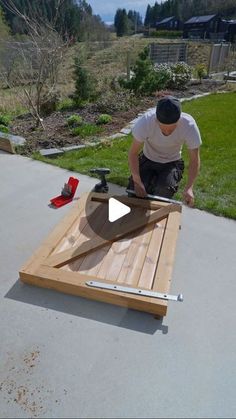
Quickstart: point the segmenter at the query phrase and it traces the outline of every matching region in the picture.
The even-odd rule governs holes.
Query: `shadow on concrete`
[[[5,297],[13,300],[42,307],[60,312],[109,324],[119,327],[128,329],[152,335],[157,331],[161,331],[163,335],[168,333],[168,326],[163,325],[163,318],[154,318],[154,316],[150,314],[112,305],[86,299],[80,297],[63,294],[53,290],[43,289],[22,283],[19,279],[8,292]]]
[[[48,207],[52,209],[56,209],[54,210],[58,209],[60,209],[54,206],[54,205],[50,203],[49,205],[48,203]]]
[[[61,207],[57,207],[51,203],[50,204],[49,202],[48,207],[55,210],[60,210]],[[81,197],[77,197],[73,198],[73,200],[65,204],[65,205],[73,203],[71,204],[75,203],[74,202],[79,200],[80,198]]]
[[[0,154],[9,154],[7,155],[13,154],[8,152],[7,152],[3,150],[0,150]]]

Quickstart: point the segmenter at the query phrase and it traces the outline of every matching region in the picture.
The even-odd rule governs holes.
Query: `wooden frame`
[[[98,215],[95,221],[102,229],[106,229],[108,222],[104,217],[104,206],[108,205],[110,195],[93,193],[84,194],[29,260],[21,269],[19,274],[22,281],[30,284],[84,297],[148,312],[162,316],[167,314],[167,301],[150,297],[97,288],[92,288],[86,285],[87,281],[93,280],[105,283],[122,285],[165,293],[169,292],[176,245],[180,222],[181,205],[176,204],[168,204],[161,202],[144,200],[122,196],[116,198],[130,206],[136,215],[127,226],[121,217],[115,228],[109,227],[108,235],[105,239],[93,231],[87,221],[88,211],[98,208]],[[144,220],[137,217],[143,207],[149,211],[148,221],[144,224]],[[87,209],[85,214],[85,204]]]
[[[0,139],[0,150],[5,151],[12,154],[15,154],[15,151],[14,146],[8,137],[8,135],[7,133],[4,137],[1,132]]]

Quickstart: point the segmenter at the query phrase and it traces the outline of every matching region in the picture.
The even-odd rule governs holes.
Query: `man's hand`
[[[140,176],[139,163],[139,157],[138,157],[140,149],[143,145],[141,141],[134,139],[134,140],[129,151],[129,164],[132,177],[134,184],[134,190],[137,196],[143,198],[147,195],[145,188],[143,184]]]
[[[196,178],[198,174],[200,166],[200,161],[199,148],[195,149],[192,149],[188,150],[189,154],[189,161],[188,178],[186,186],[183,193],[183,199],[188,206],[193,207],[194,205],[194,200],[193,185]]]
[[[141,180],[139,182],[135,181],[137,182],[134,181],[134,189],[137,196],[143,198],[147,196],[147,191],[146,193],[145,187]]]
[[[194,205],[194,194],[192,188],[190,187],[191,188],[186,188],[183,193],[183,199],[185,202],[189,207],[193,207]]]

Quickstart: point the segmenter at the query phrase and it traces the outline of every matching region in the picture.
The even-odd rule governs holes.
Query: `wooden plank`
[[[134,237],[126,255],[123,265],[118,277],[118,282],[126,283],[127,285],[131,285],[132,287],[136,287],[138,283],[143,266],[146,254],[151,237],[152,236],[153,226],[149,224],[144,230],[140,232]]]
[[[115,223],[114,228],[110,227],[107,235],[107,239],[98,236],[93,240],[88,241],[84,243],[76,249],[67,250],[59,253],[59,254],[48,257],[46,263],[50,266],[58,267],[62,266],[75,259],[90,252],[100,248],[109,243],[109,241],[116,241],[128,234],[134,231],[165,218],[170,212],[179,210],[179,205],[175,204],[171,204],[156,211],[152,214],[146,217],[147,218],[142,217],[141,219],[133,217],[129,224],[123,223],[124,224]]]
[[[112,198],[114,198],[123,203],[129,206],[136,206],[140,208],[146,208],[152,210],[156,210],[158,209],[169,205],[168,203],[160,201],[153,201],[146,199],[137,198],[129,197],[122,195],[112,195]],[[101,193],[92,193],[90,198],[94,201],[103,202],[108,202],[111,197],[110,195]],[[179,204],[180,208],[181,210],[181,204],[180,206]]]
[[[180,220],[180,214],[177,212],[169,214],[163,241],[159,260],[154,279],[153,287],[153,291],[156,291],[164,293],[168,293],[170,288],[171,278],[173,268],[174,260],[176,245],[178,235]]]
[[[56,247],[62,238],[74,222],[80,215],[84,208],[85,203],[87,198],[87,194],[84,194],[72,208],[65,216],[59,224],[57,224],[48,236],[42,243],[40,247],[36,250],[28,261],[21,267],[20,271],[32,271],[38,267],[53,251]]]
[[[84,274],[97,276],[102,263],[108,252],[111,246],[111,244],[108,245],[86,256],[85,257],[81,265],[80,264],[79,272]]]
[[[109,250],[109,251],[105,257],[98,272],[98,276],[110,281],[116,281],[126,256],[126,253],[128,250],[133,238],[133,233],[125,238],[118,241],[112,243],[112,245]]]
[[[139,229],[133,232],[126,235],[124,240],[120,239],[117,241],[113,242],[108,253],[107,254],[104,259],[99,270],[99,276],[103,277],[110,281],[116,281],[126,256],[126,254],[132,242],[133,238],[139,235]],[[136,208],[133,212],[133,217],[138,218],[143,215],[143,208]],[[121,218],[120,222],[120,226],[118,229],[118,231],[125,222]]]
[[[99,276],[111,281],[116,280],[119,273],[122,267],[125,258],[124,249],[129,247],[129,245],[132,241],[131,237],[129,240],[125,240],[126,245],[123,241],[113,242],[112,246],[106,247],[104,252],[102,249],[95,252],[89,255],[87,255],[83,262],[80,266],[79,271],[85,273],[89,275],[94,275],[98,274]],[[130,198],[126,196],[122,196],[111,196],[126,204],[132,206],[136,206],[149,209],[158,209],[169,204],[164,203],[164,205],[161,205],[156,202],[152,203],[145,200],[134,198]],[[102,202],[107,203],[110,196],[106,194],[96,193],[92,193],[91,196],[92,202]],[[86,268],[91,265],[91,269],[84,269]],[[137,236],[137,232],[135,232],[134,236]],[[96,265],[94,258],[96,259]],[[99,261],[102,257],[103,259]]]
[[[93,269],[95,261],[98,265],[99,264],[98,268],[100,267],[99,256],[101,256],[101,254],[104,258],[105,256],[112,244],[112,242],[108,241],[107,240],[108,245],[107,245],[93,249],[89,252],[83,256],[83,260],[80,256],[80,261],[81,259],[82,263],[79,269],[80,271],[83,263],[84,262],[86,263],[84,272],[88,273],[89,269],[89,263],[90,263],[92,267],[90,268],[93,273],[92,273],[94,276],[94,272],[98,272],[96,268]],[[102,218],[103,222],[103,226],[100,232],[102,238],[104,232],[110,231],[110,229],[114,228],[107,219],[106,215],[107,213],[106,205],[104,203],[104,206],[100,204],[100,208],[104,211],[104,213],[102,217],[97,217],[93,222],[93,228],[95,228],[98,233],[97,228],[97,223],[100,224]],[[95,241],[97,237],[96,233],[94,233],[90,241]],[[122,225],[123,221],[121,218],[118,222],[119,225]],[[104,246],[106,248],[105,253],[103,250]],[[96,227],[95,227],[95,223],[96,223]],[[83,242],[82,245],[84,244]],[[88,263],[85,262],[87,261]]]
[[[138,286],[139,288],[148,289],[152,289],[154,278],[161,248],[162,242],[164,235],[167,219],[165,219],[156,224],[152,232],[152,236],[150,242],[146,255],[143,265],[143,268],[139,279]]]
[[[118,241],[112,243],[109,250],[105,256],[101,264],[98,274],[101,277],[113,282],[117,280],[124,263],[124,262],[127,257],[127,252],[130,252],[130,245],[133,249],[134,241],[135,241],[137,249],[138,250],[140,246],[144,246],[143,242],[145,239],[145,231],[141,230],[137,230],[132,233],[127,235],[125,239],[121,239]],[[134,216],[138,217],[138,211],[136,211]],[[130,269],[130,274],[134,267],[132,263],[131,271]],[[146,230],[150,229],[146,226]],[[87,274],[90,274],[89,270]]]
[[[80,220],[79,224],[83,227],[77,240],[75,249],[76,248],[81,245],[87,241],[92,240],[96,237],[96,234],[87,221],[87,218],[82,219],[84,220]],[[100,228],[101,230],[106,221],[106,216],[105,218],[106,211],[105,207],[101,206],[102,205],[96,202],[91,202],[92,206],[91,210],[92,212],[95,208],[94,215],[94,228],[99,232]],[[77,271],[81,269],[81,265],[83,264],[87,257],[85,255],[74,261],[65,266],[67,267],[64,269],[72,271]],[[94,253],[93,255],[89,255],[93,257],[94,257]],[[87,223],[84,225],[85,221]],[[84,221],[84,223],[82,222],[80,221]],[[88,267],[84,269],[88,269]]]
[[[0,150],[6,151],[7,152],[13,154],[15,153],[15,150],[13,145],[11,141],[7,138],[2,138],[0,135]]]
[[[91,201],[90,203],[83,207],[83,209],[79,216],[75,217],[73,224],[71,226],[62,238],[51,254],[52,255],[59,252],[67,249],[77,245],[83,232],[85,228],[88,223],[87,221],[87,217],[91,212],[95,212],[96,215],[96,210],[99,206],[99,203],[93,202]],[[86,239],[85,235],[83,237]]]
[[[77,295],[82,297],[126,307],[155,314],[162,316],[166,316],[167,306],[167,302],[163,300],[131,294],[117,292],[89,287],[84,283],[90,280],[94,280],[94,278],[87,275],[77,273],[67,272],[60,269],[41,265],[35,273],[20,272],[20,277],[23,282],[41,287],[52,289],[68,294]],[[102,282],[110,282],[103,279],[99,280]]]

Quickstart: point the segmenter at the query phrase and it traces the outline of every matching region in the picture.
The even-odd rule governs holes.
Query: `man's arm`
[[[192,207],[194,204],[194,197],[193,188],[194,182],[199,172],[200,166],[200,155],[199,148],[195,149],[190,149],[188,150],[189,156],[189,161],[188,176],[187,183],[186,185],[183,193],[183,197],[185,201],[188,205]]]
[[[134,187],[136,195],[140,197],[145,197],[147,194],[145,188],[143,184],[140,176],[139,165],[139,161],[138,157],[141,147],[142,149],[143,144],[135,139],[134,139],[130,149],[128,157],[129,165],[134,183]]]

